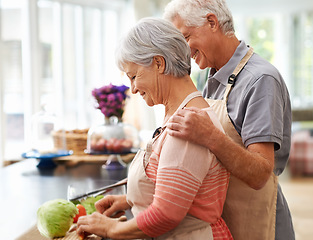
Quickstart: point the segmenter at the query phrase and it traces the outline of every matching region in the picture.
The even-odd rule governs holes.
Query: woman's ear
[[[159,73],[163,74],[165,70],[165,61],[164,57],[160,56],[154,56],[153,58],[154,62],[156,65],[158,69]]]
[[[212,30],[212,31],[216,31],[219,27],[219,25],[216,15],[212,14],[213,13],[208,13],[206,16],[207,21],[209,25]]]

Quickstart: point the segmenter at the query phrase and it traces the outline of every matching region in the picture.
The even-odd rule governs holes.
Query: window
[[[313,11],[304,13],[294,15],[292,19],[292,25],[294,40],[292,43],[292,54],[291,63],[293,67],[291,72],[293,80],[292,85],[292,91],[294,107],[299,108],[305,108],[313,106],[313,44]]]
[[[293,109],[306,108],[313,108],[313,49],[313,11],[302,11],[290,14],[280,13],[275,13],[263,15],[259,14],[255,16],[237,14],[234,20],[236,24],[236,32],[240,39],[244,39],[246,43],[251,45],[258,54],[272,63],[280,72],[285,80],[289,90]]]
[[[149,5],[147,0],[0,0],[0,7],[0,119],[0,161],[20,158],[20,154],[31,147],[31,118],[44,106],[51,112],[56,114],[61,123],[60,127],[67,129],[84,128],[103,122],[103,115],[98,111],[94,111],[91,89],[111,82],[117,84],[121,83],[128,84],[128,80],[122,77],[114,63],[114,51],[117,40],[122,33],[140,17],[151,15],[160,16],[163,8],[168,1],[151,1]],[[255,52],[272,63],[280,71],[286,82],[290,93],[293,109],[313,109],[313,5],[307,1],[284,4],[277,0],[272,3],[284,5],[279,13],[271,7],[251,1],[242,0],[239,2],[228,0],[234,16],[236,35],[254,48]],[[156,105],[154,111],[142,103],[144,109],[139,119],[144,129],[150,130],[162,122],[163,108]],[[208,70],[200,71],[193,61],[192,77],[199,90],[203,89]],[[150,9],[157,8],[156,12]]]
[[[76,0],[32,0],[26,1],[14,0],[1,0],[1,28],[0,49],[2,57],[0,81],[1,93],[0,102],[1,106],[0,131],[1,142],[0,149],[0,166],[3,159],[19,159],[22,152],[27,151],[31,148],[31,120],[33,115],[41,110],[43,106],[51,112],[55,113],[61,121],[61,126],[67,129],[84,128],[98,121],[103,121],[101,114],[97,114],[92,107],[91,90],[102,85],[119,80],[120,74],[113,59],[115,46],[120,33],[119,28],[121,21],[128,10],[128,0],[94,0],[90,1]],[[130,25],[133,19],[128,15]]]
[[[0,93],[1,113],[0,117],[1,129],[0,133],[1,133],[0,139],[1,144],[0,149],[2,157],[5,148],[14,146],[18,148],[21,146],[22,140],[24,137],[24,117],[23,113],[24,109],[23,100],[22,66],[22,8],[18,1],[1,1],[1,30],[0,51],[2,56],[1,63],[0,87],[1,95]]]

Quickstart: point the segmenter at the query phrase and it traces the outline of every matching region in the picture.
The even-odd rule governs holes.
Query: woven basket
[[[89,129],[77,129],[73,130],[69,130],[71,131],[65,130],[60,130],[52,133],[53,138],[54,142],[54,147],[57,149],[64,149],[64,145],[65,145],[67,150],[72,150],[74,155],[84,155],[85,153],[84,151],[87,147],[87,134]]]

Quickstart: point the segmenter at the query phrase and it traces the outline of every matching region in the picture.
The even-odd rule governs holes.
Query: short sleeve
[[[243,142],[246,147],[253,143],[260,142],[271,142],[275,143],[275,150],[279,150],[283,140],[284,102],[282,95],[282,92],[280,84],[273,76],[263,75],[253,83],[244,96],[241,103],[243,111],[242,113],[243,117],[241,135]]]

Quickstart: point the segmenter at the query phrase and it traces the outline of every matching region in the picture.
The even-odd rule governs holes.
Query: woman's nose
[[[132,83],[131,86],[131,90],[132,94],[136,94],[138,91],[135,85],[135,83]]]

